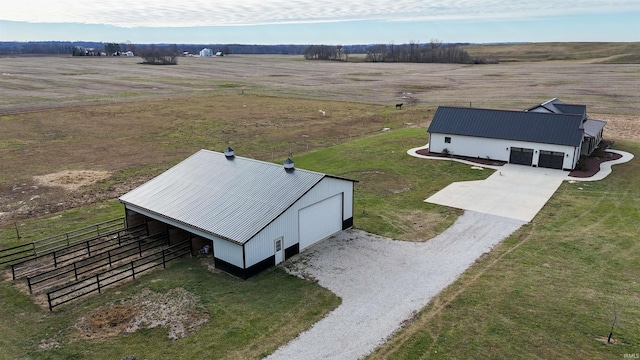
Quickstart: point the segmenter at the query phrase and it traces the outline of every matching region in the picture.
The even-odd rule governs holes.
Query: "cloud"
[[[98,2],[82,0],[3,0],[3,4],[0,19],[5,20],[34,22],[103,24],[124,27],[180,27],[312,23],[368,20],[391,21],[440,20],[473,20],[530,18],[587,13],[622,13],[640,10],[640,2],[636,0],[568,0],[564,1],[550,0],[406,0],[327,0],[323,1],[313,0],[200,0],[169,1],[163,0],[102,0]]]

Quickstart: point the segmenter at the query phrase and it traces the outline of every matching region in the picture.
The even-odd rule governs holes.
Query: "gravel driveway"
[[[330,290],[342,298],[342,304],[323,319],[271,355],[266,359],[359,359],[371,353],[435,296],[454,281],[483,254],[489,251],[502,240],[511,234],[526,222],[518,220],[470,211],[466,211],[451,227],[438,236],[423,243],[398,241],[373,235],[357,230],[348,230],[315,245],[284,263],[286,270],[298,276],[317,279],[320,285]]]

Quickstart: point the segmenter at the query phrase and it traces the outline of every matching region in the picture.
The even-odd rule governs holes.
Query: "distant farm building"
[[[230,148],[223,153],[201,150],[157,177],[124,195],[119,199],[125,206],[127,226],[146,224],[151,232],[163,229],[168,231],[171,243],[191,239],[192,246],[213,254],[216,267],[242,278],[247,278],[269,267],[274,266],[321,240],[353,225],[353,180],[295,168],[290,160],[281,165],[235,156]]]
[[[213,51],[211,49],[207,48],[203,48],[199,53],[201,57],[209,57],[213,56]]]
[[[566,104],[556,98],[522,111],[514,111],[442,106],[438,108],[428,129],[429,135],[429,151],[436,153],[445,153],[462,156],[496,160],[525,165],[557,169],[571,170],[575,168],[581,155],[590,155],[600,144],[606,121],[591,119],[587,116],[585,105]]]
[[[224,53],[221,51],[217,51],[215,55],[216,56],[224,56]]]
[[[127,51],[122,53],[124,55],[122,56],[133,57],[134,55],[135,54],[131,51]]]

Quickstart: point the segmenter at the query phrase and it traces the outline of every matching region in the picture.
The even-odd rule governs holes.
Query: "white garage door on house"
[[[322,239],[342,230],[342,193],[336,195],[299,210],[299,247],[300,251],[309,246]]]

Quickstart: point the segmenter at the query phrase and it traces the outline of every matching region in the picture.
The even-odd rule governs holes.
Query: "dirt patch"
[[[61,346],[59,342],[54,339],[44,339],[38,344],[37,349],[38,352],[44,351],[61,348]]]
[[[618,339],[612,337],[609,342],[609,338],[608,337],[604,337],[601,336],[594,338],[598,341],[605,344],[614,345],[623,345],[623,343]]]
[[[110,173],[106,171],[84,170],[68,170],[64,171],[58,172],[40,176],[34,176],[34,181],[41,186],[61,187],[67,190],[72,191],[78,190],[80,187],[94,184],[109,177]]]
[[[79,319],[75,326],[79,333],[79,337],[97,340],[112,337],[127,333],[131,333],[144,328],[167,327],[169,330],[168,337],[173,340],[184,338],[209,320],[209,314],[204,313],[199,297],[181,288],[176,288],[164,293],[158,293],[145,289],[131,299],[122,303],[99,308]]]
[[[601,119],[607,121],[607,123],[604,129],[605,136],[608,138],[629,140],[636,142],[640,141],[640,116],[604,114],[602,115],[597,114],[590,117],[597,119]]]

